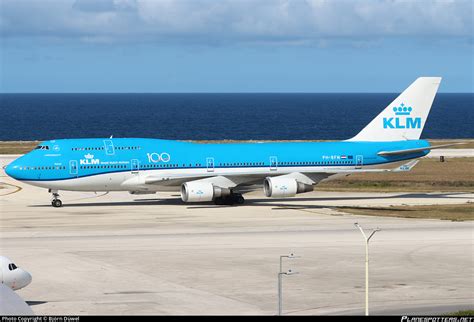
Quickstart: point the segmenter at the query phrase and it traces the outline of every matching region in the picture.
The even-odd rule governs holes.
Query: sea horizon
[[[383,109],[397,97],[399,93],[254,93],[4,93],[0,94],[0,141],[23,141],[86,137],[143,137],[182,140],[341,140],[354,136]],[[474,122],[473,109],[474,93],[437,93],[421,138],[440,139],[461,139],[474,137],[472,126]]]

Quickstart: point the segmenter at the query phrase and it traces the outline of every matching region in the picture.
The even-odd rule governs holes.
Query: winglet
[[[411,169],[420,161],[418,160],[413,160],[409,162],[404,164],[397,168],[393,169],[393,172],[402,172],[411,171]]]

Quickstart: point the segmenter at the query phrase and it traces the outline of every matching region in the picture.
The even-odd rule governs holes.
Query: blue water
[[[186,140],[249,139],[265,140],[278,139],[284,140],[311,139],[346,139],[355,135],[389,103],[399,94],[0,94],[0,140],[41,140],[65,138],[96,137],[143,137]],[[423,133],[423,138],[474,138],[473,123],[474,93],[462,94],[438,94]]]

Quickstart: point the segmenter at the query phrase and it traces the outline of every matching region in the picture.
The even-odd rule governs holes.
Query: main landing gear
[[[234,193],[230,193],[232,194],[223,197],[219,197],[214,199],[214,203],[217,205],[225,205],[242,204],[246,201],[242,195],[243,194]]]
[[[49,192],[53,194],[52,195],[53,198],[51,202],[51,205],[56,208],[62,207],[62,201],[59,199],[59,195],[58,191],[52,191],[50,188]]]

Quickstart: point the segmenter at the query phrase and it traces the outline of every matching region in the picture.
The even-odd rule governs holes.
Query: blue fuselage
[[[44,141],[36,149],[17,159],[7,167],[7,174],[18,180],[23,180],[40,186],[49,187],[47,182],[56,182],[50,188],[61,188],[59,181],[68,181],[104,175],[131,173],[145,175],[151,173],[163,175],[192,172],[211,175],[250,174],[255,171],[277,175],[293,172],[316,172],[320,169],[345,169],[380,166],[389,163],[422,157],[427,154],[428,150],[415,153],[395,156],[378,156],[378,152],[385,151],[429,147],[429,143],[424,140],[385,142],[309,142],[273,143],[197,143],[154,139],[132,138],[116,138],[112,139],[71,139]],[[126,186],[123,190],[129,190]]]

